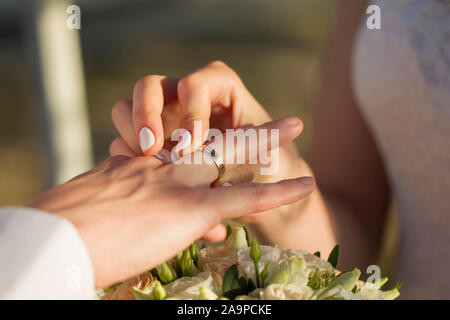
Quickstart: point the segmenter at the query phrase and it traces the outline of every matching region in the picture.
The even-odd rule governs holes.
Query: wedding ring
[[[154,157],[167,164],[172,162],[171,158],[171,154],[168,150],[164,149],[162,149],[157,153],[153,154]]]
[[[218,180],[225,172],[225,167],[223,159],[216,153],[214,149],[208,146],[204,146],[202,150],[202,152],[203,152],[209,155],[214,162],[219,172],[219,175]]]

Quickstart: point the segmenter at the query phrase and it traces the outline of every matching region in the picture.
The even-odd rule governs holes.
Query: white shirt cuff
[[[87,251],[81,238],[74,226],[66,219],[41,211],[29,208],[18,207],[0,208],[0,299],[91,299],[95,298],[93,269]]]

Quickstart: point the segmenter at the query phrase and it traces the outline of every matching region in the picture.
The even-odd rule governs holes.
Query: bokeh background
[[[116,101],[131,97],[134,83],[144,75],[157,74],[179,77],[187,74],[213,60],[222,60],[236,70],[250,90],[274,118],[293,115],[299,116],[305,123],[304,133],[296,142],[301,154],[307,157],[310,134],[311,106],[314,99],[322,57],[326,47],[336,8],[337,0],[106,0],[71,1],[81,7],[81,29],[78,33],[80,38],[83,77],[87,106],[93,164],[98,163],[107,157],[109,144],[117,135],[110,117],[111,108]],[[31,2],[39,0],[1,0],[0,8],[0,206],[27,204],[34,196],[52,183],[51,174],[54,169],[45,148],[45,124],[40,116],[39,99],[40,94],[33,65],[36,53],[30,43],[30,11],[34,10]],[[395,244],[395,224],[390,223],[381,260],[388,271]],[[51,46],[60,46],[59,42],[49,38]]]
[[[307,152],[309,131],[310,107],[320,68],[320,58],[325,46],[335,7],[335,0],[163,0],[159,1],[139,0],[93,0],[71,2],[81,7],[81,26],[80,35],[89,121],[95,164],[107,157],[109,144],[117,135],[110,117],[110,111],[115,101],[131,97],[134,83],[144,75],[157,74],[179,77],[187,74],[213,60],[223,60],[238,72],[249,89],[274,118],[291,115],[300,116],[306,123],[304,135],[296,142],[303,153]],[[48,185],[49,169],[41,134],[42,125],[36,98],[39,93],[35,85],[31,57],[34,53],[28,43],[27,26],[30,8],[25,1],[3,0],[0,5],[0,99],[1,103],[0,120],[0,206],[25,204]]]

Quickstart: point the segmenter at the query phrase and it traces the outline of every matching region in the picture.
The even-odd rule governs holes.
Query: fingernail
[[[230,187],[233,185],[227,182],[224,182],[222,185],[222,187]]]
[[[152,131],[147,127],[142,127],[139,134],[140,142],[140,146],[142,151],[144,152],[150,148],[152,147],[155,142],[155,137]]]
[[[314,184],[314,178],[309,176],[304,176],[306,177],[301,177],[297,180],[301,183],[305,185],[310,185]]]
[[[291,117],[286,119],[286,123],[289,125],[296,126],[298,126],[300,123],[299,119],[294,117]]]

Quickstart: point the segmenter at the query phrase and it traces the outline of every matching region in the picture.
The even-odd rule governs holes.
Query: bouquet
[[[247,230],[243,227],[227,228],[226,246],[210,247],[199,250],[195,243],[172,259],[135,278],[100,291],[99,298],[112,300],[119,299],[158,300],[170,299],[205,300],[227,299],[248,300],[391,300],[399,297],[399,286],[383,292],[380,288],[388,281],[386,277],[371,283],[359,280],[361,272],[356,267],[344,272],[337,271],[339,245],[333,249],[327,260],[321,259],[319,252],[311,254],[306,251],[287,249],[276,246],[259,245],[256,237],[250,242]]]

